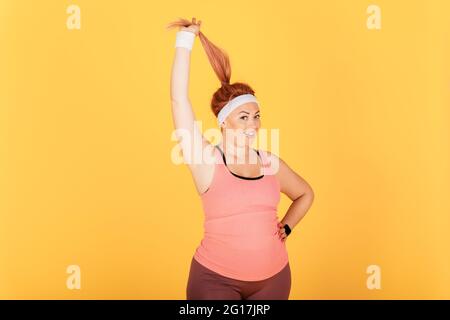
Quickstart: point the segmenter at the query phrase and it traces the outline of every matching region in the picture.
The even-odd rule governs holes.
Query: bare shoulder
[[[308,192],[313,192],[311,187],[306,180],[302,177],[285,162],[282,158],[275,154],[268,151],[266,151],[266,155],[268,160],[268,164],[270,169],[277,177],[280,183],[281,188],[281,192],[287,195],[292,200],[296,199],[304,194]]]
[[[274,153],[271,152],[267,150],[262,150],[265,154],[266,160],[265,167],[268,171],[271,174],[278,175],[280,171],[280,166],[284,166],[286,165],[282,159]]]

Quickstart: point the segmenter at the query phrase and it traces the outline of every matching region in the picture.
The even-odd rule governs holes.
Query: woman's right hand
[[[186,27],[180,27],[180,30],[192,32],[197,35],[199,34],[201,24],[201,20],[200,19],[197,23],[195,17],[193,17],[192,20],[192,24],[190,26]]]

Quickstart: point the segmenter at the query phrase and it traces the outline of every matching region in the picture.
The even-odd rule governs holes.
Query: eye
[[[246,120],[247,120],[248,116],[243,116],[239,119]]]
[[[259,119],[260,117],[259,113],[258,115],[255,116],[256,119]]]

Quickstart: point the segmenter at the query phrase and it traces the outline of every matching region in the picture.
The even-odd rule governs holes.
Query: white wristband
[[[186,48],[190,51],[191,51],[193,46],[196,35],[195,33],[189,31],[179,30],[176,35],[176,39],[175,48],[178,47],[182,47]]]

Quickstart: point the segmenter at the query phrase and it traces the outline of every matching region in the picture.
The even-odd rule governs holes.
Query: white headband
[[[219,112],[217,117],[219,126],[220,126],[229,114],[235,109],[241,105],[250,102],[254,102],[258,104],[259,107],[259,103],[255,96],[251,94],[244,94],[235,97],[226,104]]]

